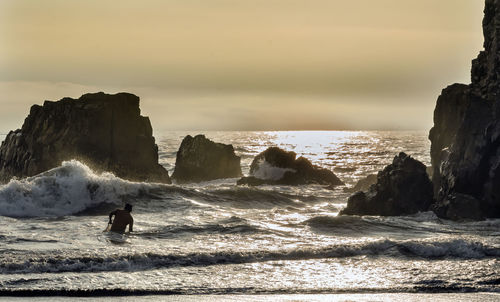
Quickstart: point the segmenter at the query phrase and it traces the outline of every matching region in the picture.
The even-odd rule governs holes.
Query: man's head
[[[131,212],[132,210],[132,205],[127,203],[124,208],[126,211]]]

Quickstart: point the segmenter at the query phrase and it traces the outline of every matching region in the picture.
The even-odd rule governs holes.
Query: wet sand
[[[321,294],[305,295],[301,294],[283,295],[175,295],[165,296],[161,295],[139,296],[109,297],[37,297],[36,300],[44,302],[53,301],[69,301],[76,302],[80,301],[89,302],[109,301],[116,302],[127,302],[131,301],[144,302],[156,301],[175,302],[196,302],[200,301],[213,302],[222,302],[239,301],[248,302],[252,301],[287,302],[324,302],[329,301],[338,302],[357,301],[366,302],[370,301],[379,302],[385,301],[394,302],[398,301],[411,302],[431,301],[436,302],[452,301],[457,302],[476,301],[487,302],[500,301],[500,293],[449,293],[429,294],[407,293],[378,293],[376,294]],[[0,297],[0,301],[15,301],[20,302],[29,301],[33,301],[34,297]]]

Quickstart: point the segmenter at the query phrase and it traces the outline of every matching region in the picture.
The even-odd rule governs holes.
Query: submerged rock
[[[376,184],[372,185],[367,192],[357,192],[348,199],[347,207],[340,212],[341,215],[371,215],[390,216],[407,215],[416,213],[420,211],[427,211],[433,200],[432,184],[427,174],[425,165],[409,156],[404,153],[401,153],[394,158],[393,162],[378,173]]]
[[[455,84],[450,86],[443,90],[441,95],[438,99],[434,113],[434,126],[428,135],[431,142],[431,158],[433,169],[434,194],[437,202],[433,208],[439,216],[452,219],[458,219],[464,215],[451,214],[455,206],[461,208],[468,207],[466,203],[471,203],[470,208],[480,208],[480,214],[471,216],[476,217],[500,217],[500,57],[500,30],[500,0],[486,0],[485,13],[483,22],[484,42],[484,49],[472,63],[472,81],[471,85]]]
[[[238,182],[239,185],[257,185],[268,184],[291,185],[312,184],[331,185],[336,186],[344,183],[330,170],[314,165],[307,159],[303,157],[296,158],[296,153],[292,152],[288,152],[277,147],[270,147],[255,157],[250,168],[250,176],[242,178]]]
[[[448,195],[448,198],[432,205],[431,208],[436,214],[438,217],[447,219],[458,220],[480,220],[484,218],[480,205],[480,201],[473,197],[472,196],[458,193]]]
[[[232,145],[216,143],[208,139],[203,135],[198,135],[194,137],[188,135],[183,140],[177,153],[175,169],[171,177],[179,183],[196,182],[227,178],[233,178],[242,176],[240,161],[240,157],[236,156]]]
[[[377,174],[371,174],[359,180],[354,186],[350,188],[347,188],[343,191],[352,193],[362,191],[368,191],[371,185],[375,184],[377,181]]]
[[[78,99],[64,98],[57,102],[45,101],[43,106],[33,105],[21,129],[9,133],[0,147],[0,181],[6,182],[13,177],[23,177],[32,176],[58,166],[64,161],[74,159],[84,162],[92,168],[98,171],[109,171],[119,177],[131,180],[170,183],[168,172],[158,163],[158,149],[153,136],[151,124],[148,117],[140,116],[139,98],[133,94],[123,93],[112,95],[101,93],[85,94]]]

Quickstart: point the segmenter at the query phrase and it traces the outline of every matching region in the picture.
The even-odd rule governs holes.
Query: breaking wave
[[[285,173],[289,171],[291,172],[295,172],[295,170],[288,168],[282,168],[273,166],[265,160],[260,160],[262,161],[258,162],[258,167],[252,176],[256,177],[257,178],[269,180],[279,180],[283,177]]]
[[[13,179],[7,184],[0,186],[0,216],[17,217],[56,217],[86,213],[90,210],[119,205],[125,200],[143,197],[145,205],[152,200],[193,200],[203,203],[223,205],[224,204],[232,207],[255,208],[271,208],[276,206],[299,205],[303,202],[309,202],[318,200],[313,196],[307,196],[290,194],[261,189],[236,186],[230,186],[223,188],[185,188],[173,185],[169,186],[159,184],[127,181],[106,172],[100,174],[93,171],[86,165],[76,160],[64,161],[61,166],[31,177],[22,179]],[[143,211],[156,211],[154,207]],[[167,202],[164,206],[173,206]]]
[[[94,255],[82,255],[74,257],[66,255],[57,256],[49,255],[31,256],[29,260],[13,255],[3,255],[0,264],[0,273],[5,274],[32,273],[87,272],[112,271],[138,271],[162,268],[254,263],[272,261],[285,261],[364,256],[374,256],[383,255],[395,257],[403,255],[407,257],[414,257],[428,259],[440,259],[446,257],[462,259],[478,259],[500,256],[500,248],[486,245],[480,242],[461,239],[456,239],[440,241],[418,240],[398,241],[383,239],[371,242],[337,245],[314,249],[310,248],[302,248],[279,251],[236,251],[196,252],[184,254],[163,254],[151,253],[120,255],[101,257]]]
[[[13,179],[7,184],[0,186],[0,215],[14,217],[39,217],[71,215],[79,213],[87,209],[96,207],[102,204],[121,204],[123,196],[140,194],[150,189],[152,184],[130,182],[119,178],[110,173],[97,174],[81,162],[74,160],[64,162],[60,166],[32,177],[21,179]]]

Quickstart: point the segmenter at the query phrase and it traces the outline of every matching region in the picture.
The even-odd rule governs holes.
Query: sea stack
[[[256,156],[252,162],[250,169],[250,176],[241,178],[237,183],[240,185],[251,185],[253,186],[266,184],[273,185],[291,185],[314,184],[336,186],[344,184],[332,171],[312,164],[309,160],[303,157],[296,158],[296,153],[291,151],[286,151],[277,147],[270,147]]]
[[[216,143],[208,139],[203,135],[198,135],[194,137],[188,135],[183,140],[177,153],[175,169],[171,177],[178,183],[184,183],[206,181],[218,179],[242,177],[240,162],[240,157],[236,156],[232,145]]]
[[[395,157],[393,162],[377,174],[377,182],[369,187],[367,192],[357,192],[348,199],[347,207],[340,212],[341,215],[371,215],[390,216],[409,215],[428,210],[433,201],[433,189],[424,164],[402,152]]]
[[[21,129],[10,132],[0,147],[0,182],[7,182],[13,177],[26,177],[35,175],[58,166],[65,160],[76,159],[85,163],[95,170],[112,172],[117,176],[128,180],[170,183],[168,172],[158,162],[158,148],[153,137],[151,124],[148,117],[140,116],[139,97],[128,93],[120,93],[112,95],[101,93],[85,94],[78,99],[64,98],[56,102],[52,101],[45,101],[43,106],[33,105]]]
[[[444,89],[438,99],[434,113],[434,126],[431,130],[429,136],[431,143],[431,156],[433,171],[434,194],[437,201],[433,208],[440,217],[452,219],[476,219],[480,217],[487,217],[496,218],[500,217],[500,0],[486,0],[483,23],[484,43],[484,49],[472,63],[471,85],[454,84]]]

